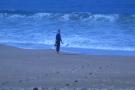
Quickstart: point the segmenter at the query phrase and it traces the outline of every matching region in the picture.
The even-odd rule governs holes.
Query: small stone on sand
[[[77,80],[73,81],[77,83],[79,81]]]
[[[33,90],[38,90],[38,88],[33,88]]]

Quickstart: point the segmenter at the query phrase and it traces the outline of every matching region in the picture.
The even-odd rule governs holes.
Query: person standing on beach
[[[60,29],[59,29],[56,35],[55,46],[56,46],[56,50],[57,54],[59,54],[60,48],[61,43],[64,43],[62,41]]]

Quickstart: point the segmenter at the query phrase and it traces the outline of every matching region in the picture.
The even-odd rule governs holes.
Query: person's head
[[[59,28],[57,33],[60,33],[61,32]]]

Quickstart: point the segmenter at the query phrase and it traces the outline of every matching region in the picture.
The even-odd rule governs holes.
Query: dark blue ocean
[[[135,50],[135,0],[105,0],[88,0],[84,1],[80,0],[76,1],[77,0],[56,0],[52,1],[46,0],[39,0],[40,2],[36,1],[28,0],[26,4],[26,0],[22,1],[16,0],[11,1],[5,0],[1,1],[0,2],[0,43],[3,44],[11,45],[24,48],[30,48],[41,49],[43,48],[54,49],[55,35],[58,29],[61,29],[62,34],[62,38],[64,43],[62,46],[64,50],[71,51],[75,50],[79,52],[83,51],[84,52],[88,51],[89,50],[102,50],[130,52],[134,52]],[[81,51],[78,50],[79,48]]]

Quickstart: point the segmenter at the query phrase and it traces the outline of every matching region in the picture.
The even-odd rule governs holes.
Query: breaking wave
[[[15,45],[18,44],[26,44],[30,43],[31,44],[35,44],[40,45],[38,44],[54,46],[52,45],[54,45],[56,31],[60,28],[62,31],[62,36],[64,43],[63,47],[87,48],[90,49],[98,49],[119,50],[125,50],[134,51],[135,49],[135,39],[134,41],[135,35],[134,37],[135,31],[135,15],[117,14],[94,14],[87,12],[83,12],[63,13],[22,13],[12,13],[2,12],[4,13],[0,13],[0,43],[6,43],[11,44],[11,43]]]

